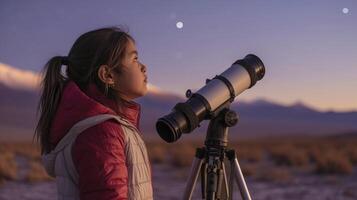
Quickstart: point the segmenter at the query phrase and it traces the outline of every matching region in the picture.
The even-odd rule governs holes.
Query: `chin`
[[[137,93],[136,98],[138,98],[146,95],[148,92],[147,88],[146,88],[141,91]]]
[[[142,96],[146,95],[148,93],[148,89],[146,87],[145,89],[142,93]]]
[[[146,83],[145,86],[143,89],[143,95],[146,95],[148,92],[148,88]]]

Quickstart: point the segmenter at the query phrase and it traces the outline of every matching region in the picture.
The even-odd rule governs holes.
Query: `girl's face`
[[[122,62],[122,65],[118,73],[113,73],[114,85],[112,89],[116,91],[117,95],[123,99],[129,101],[138,97],[144,96],[147,92],[147,81],[146,66],[139,61],[138,57],[138,53],[134,42],[129,39],[125,52],[124,58]]]

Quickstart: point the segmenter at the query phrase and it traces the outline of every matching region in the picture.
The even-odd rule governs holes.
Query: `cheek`
[[[120,90],[125,93],[142,93],[143,90],[146,90],[146,83],[145,85],[143,76],[140,71],[132,71],[126,73],[121,76],[119,81],[118,82],[120,86]]]
[[[127,77],[128,81],[128,82],[131,86],[131,88],[135,88],[133,89],[140,87],[140,85],[142,85],[144,80],[142,72],[141,72],[137,70],[134,70],[130,72]]]

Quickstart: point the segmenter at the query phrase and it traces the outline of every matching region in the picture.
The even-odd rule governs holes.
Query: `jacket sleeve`
[[[80,200],[112,200],[127,199],[128,189],[127,183],[128,179],[128,174],[126,165],[124,136],[123,131],[120,125],[110,120],[87,129],[81,133],[77,138],[72,149],[72,158],[79,176],[79,184]]]

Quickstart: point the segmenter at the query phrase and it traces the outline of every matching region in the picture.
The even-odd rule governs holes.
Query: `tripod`
[[[190,200],[192,196],[197,180],[199,172],[201,176],[201,185],[202,199],[213,200],[225,200],[233,198],[233,178],[235,178],[239,188],[243,200],[251,200],[251,198],[238,162],[236,155],[235,150],[227,149],[228,141],[228,127],[234,126],[239,121],[236,113],[228,108],[224,108],[218,112],[218,114],[212,117],[209,125],[205,142],[205,147],[196,149],[196,153],[195,158],[192,164],[191,171],[187,183],[183,199],[186,200]],[[224,161],[226,156],[230,162],[230,173],[229,182],[228,184]]]

